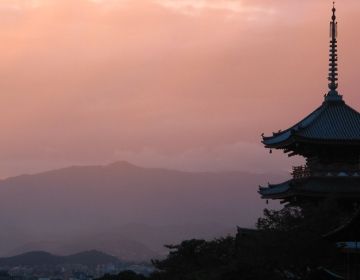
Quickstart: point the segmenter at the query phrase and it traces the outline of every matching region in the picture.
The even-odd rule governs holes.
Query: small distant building
[[[329,90],[325,95],[323,103],[315,110],[294,125],[284,130],[274,133],[270,136],[262,136],[262,142],[272,153],[272,149],[281,150],[289,156],[303,156],[306,160],[306,165],[293,167],[292,179],[279,184],[270,184],[265,187],[259,187],[259,193],[263,199],[277,199],[284,203],[298,204],[304,201],[317,201],[333,195],[338,200],[345,201],[348,206],[360,201],[360,113],[346,104],[342,96],[338,91],[338,70],[336,10],[333,6],[330,28],[330,46],[328,86]]]

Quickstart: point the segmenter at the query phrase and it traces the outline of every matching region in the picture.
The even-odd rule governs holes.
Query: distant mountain
[[[236,225],[251,226],[265,205],[257,193],[257,185],[272,181],[277,181],[279,176],[238,172],[225,172],[221,173],[201,172],[196,173],[154,168],[142,168],[126,162],[118,162],[105,166],[77,166],[30,175],[24,175],[0,181],[0,255],[5,256],[36,250],[42,250],[65,255],[91,249],[103,251],[124,259],[135,260],[147,260],[161,253],[163,243],[176,243],[185,238],[197,237],[210,238],[226,234],[234,230]]]
[[[10,251],[3,255],[9,256],[19,254],[30,251],[39,250],[53,252],[64,255],[67,254],[95,248],[97,250],[105,252],[118,257],[123,260],[147,261],[153,258],[160,257],[159,253],[149,248],[142,243],[134,240],[123,237],[121,232],[117,231],[113,232],[98,234],[94,234],[92,232],[81,234],[80,236],[75,234],[72,236],[62,238],[58,237],[50,242],[46,241],[54,235],[43,236],[44,241],[33,242],[29,242],[20,246],[15,247]]]
[[[92,267],[103,264],[116,263],[120,261],[117,258],[98,251],[93,250],[79,253],[73,255],[65,256],[59,256],[48,253],[47,252],[39,251],[30,252],[15,256],[11,257],[4,258],[0,258],[0,266],[10,266],[27,265],[31,266],[44,265],[50,265],[73,264],[77,264],[84,265]]]

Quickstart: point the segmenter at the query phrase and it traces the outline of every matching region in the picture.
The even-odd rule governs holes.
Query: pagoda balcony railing
[[[312,177],[355,177],[359,176],[360,178],[360,169],[358,168],[326,168],[311,168],[306,165],[302,165],[304,166],[294,166],[292,171],[291,174],[293,178],[293,179],[297,180]]]
[[[306,166],[294,166],[291,174],[295,180],[300,179],[311,177],[312,175],[311,171],[309,167],[305,165]]]

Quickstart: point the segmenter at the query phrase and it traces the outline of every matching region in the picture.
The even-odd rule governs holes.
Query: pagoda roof
[[[305,196],[324,197],[330,195],[336,195],[343,198],[360,197],[360,176],[343,176],[336,177],[330,176],[328,177],[311,177],[295,180],[293,179],[279,184],[271,185],[270,183],[268,187],[260,187],[258,192],[261,194],[262,198],[269,199],[284,199],[296,196]]]
[[[360,236],[360,208],[358,208],[350,218],[338,227],[324,235],[323,237],[330,240],[342,241],[359,240]],[[360,248],[360,244],[355,244],[357,248]]]
[[[334,100],[329,99],[325,99],[321,106],[319,107],[302,120],[289,128],[283,131],[276,133],[269,137],[263,136],[262,143],[268,148],[273,148],[284,149],[294,143],[299,142],[324,143],[335,144],[340,144],[344,143],[349,144],[360,144],[360,113],[355,110],[346,104],[343,100],[338,98]]]

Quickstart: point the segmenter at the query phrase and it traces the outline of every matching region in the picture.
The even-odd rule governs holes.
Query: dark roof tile
[[[292,140],[294,141],[294,137],[301,138],[308,140],[331,141],[360,141],[360,113],[355,110],[341,101],[333,102],[325,101],[322,105],[309,115],[298,123],[287,129],[270,137],[263,137],[263,143],[268,147],[280,147],[281,149],[282,144]]]

